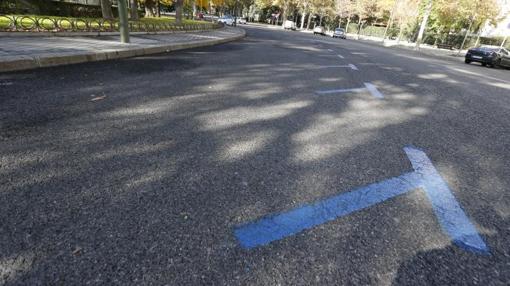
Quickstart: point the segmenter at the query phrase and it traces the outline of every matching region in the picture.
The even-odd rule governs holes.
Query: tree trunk
[[[184,0],[175,0],[176,19],[176,24],[180,25],[182,24],[183,4]]]
[[[138,11],[138,4],[137,0],[130,0],[130,19],[135,21],[138,20],[139,20]]]
[[[392,25],[393,25],[394,15],[396,8],[397,8],[398,0],[395,0],[392,10],[391,10],[389,22],[388,22],[384,33],[382,42],[384,43],[385,40],[388,32]]]
[[[425,11],[420,28],[416,42],[416,44],[415,49],[419,49],[421,43],[423,39],[423,35],[425,31],[427,25],[428,19],[431,13],[432,7],[432,0],[428,0],[427,7],[426,5]]]
[[[160,2],[161,1],[157,0],[157,7],[156,5],[157,13],[157,17],[161,17],[161,11]]]
[[[154,12],[155,12],[155,4],[154,0],[146,0],[145,3],[144,8],[145,6],[145,16],[148,17],[154,17],[156,16]]]
[[[304,12],[302,15],[300,29],[303,30],[305,22],[305,18],[307,14]]]
[[[346,22],[345,34],[347,35],[350,22],[351,22],[351,15],[349,12],[347,23]]]
[[[361,21],[362,21],[361,17],[359,17],[358,24],[358,29],[357,38],[359,41],[361,32],[362,27],[361,24],[362,26]]]
[[[106,19],[113,19],[113,14],[110,1],[108,0],[100,0],[102,15],[103,18]]]
[[[460,47],[457,55],[459,55],[462,49],[463,49],[467,39],[470,33],[474,20],[474,18],[472,18],[470,22],[470,24],[468,30],[467,30],[462,43]]]
[[[197,8],[196,1],[194,0],[192,2],[192,19],[196,19],[195,18],[197,14]]]
[[[287,21],[288,5],[288,1],[284,0],[283,3],[282,20],[282,26],[286,25],[285,24],[286,19]]]
[[[400,42],[403,34],[403,22],[401,21],[399,25],[399,33],[397,41],[397,46]]]
[[[305,29],[309,30],[310,28],[312,17],[312,13],[309,13],[308,17],[307,28]]]

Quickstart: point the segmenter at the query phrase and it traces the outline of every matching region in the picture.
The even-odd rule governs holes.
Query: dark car
[[[491,67],[500,66],[510,67],[510,52],[504,48],[487,46],[485,47],[481,47],[469,49],[465,57],[465,63],[470,64],[468,63],[475,62],[480,62],[483,66],[487,66]]]

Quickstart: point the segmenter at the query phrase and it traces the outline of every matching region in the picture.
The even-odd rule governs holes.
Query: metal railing
[[[115,20],[111,20],[78,18],[55,18],[44,16],[28,16],[6,15],[0,14],[0,31],[9,32],[119,32],[119,22]],[[172,23],[155,23],[139,21],[130,21],[129,24],[131,32],[150,32],[181,31],[204,30],[219,28],[220,24],[207,22],[199,24],[183,24],[179,25]]]

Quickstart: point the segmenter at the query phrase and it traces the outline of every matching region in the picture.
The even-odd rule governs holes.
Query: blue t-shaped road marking
[[[489,254],[489,250],[474,226],[469,220],[447,185],[424,152],[411,146],[403,148],[412,164],[414,171],[376,183],[361,187],[349,192],[340,194],[315,203],[302,206],[284,213],[276,214],[235,228],[235,234],[243,248],[254,248],[295,234],[302,231],[382,202],[389,199],[416,189],[423,189],[431,202],[434,211],[443,229],[455,244],[469,251],[482,254]]]

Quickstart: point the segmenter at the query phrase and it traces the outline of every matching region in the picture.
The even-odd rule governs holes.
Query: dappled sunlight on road
[[[415,75],[419,78],[424,79],[442,79],[447,78],[447,76],[446,74],[434,73],[429,73],[425,74],[419,74]]]
[[[319,161],[351,151],[358,146],[366,143],[378,135],[377,131],[391,125],[396,125],[415,118],[417,116],[423,116],[427,114],[427,107],[411,106],[413,105],[406,106],[406,101],[401,101],[401,104],[389,103],[375,99],[364,100],[362,99],[352,99],[347,102],[347,106],[343,107],[341,112],[336,113],[315,115],[315,119],[299,132],[292,136],[295,146],[293,159],[296,163],[301,162]],[[406,98],[414,101],[415,98],[407,94],[397,95],[390,95],[402,99]]]
[[[499,83],[489,83],[489,85],[496,87],[510,90],[510,83],[501,83],[497,82]]]
[[[129,156],[142,155],[150,153],[169,152],[175,145],[175,141],[160,142],[153,144],[145,144],[148,142],[134,142],[131,144],[124,144],[120,146],[116,146],[109,150],[101,150],[101,152],[90,154],[90,157],[97,160],[107,160],[116,157]]]
[[[8,279],[12,281],[23,276],[25,274],[31,270],[36,258],[34,253],[30,252],[25,252],[21,253],[11,256],[0,256],[0,275],[1,281],[6,281],[3,279]]]
[[[272,142],[277,136],[277,132],[270,130],[263,130],[265,131],[256,132],[251,134],[249,133],[243,134],[241,138],[235,135],[229,136],[222,136],[223,138],[223,147],[219,146],[220,151],[218,155],[217,155],[220,160],[234,162],[263,151],[264,148],[272,143]]]
[[[219,111],[201,115],[198,118],[202,123],[204,130],[221,130],[233,127],[238,127],[252,123],[268,121],[280,118],[287,116],[300,109],[310,105],[313,101],[305,100],[285,100],[269,105],[264,106],[244,107],[243,106]]]

